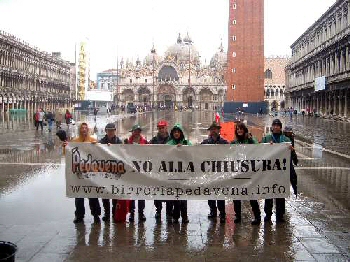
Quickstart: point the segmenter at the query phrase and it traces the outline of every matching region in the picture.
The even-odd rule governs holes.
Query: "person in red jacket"
[[[134,125],[130,131],[133,134],[126,140],[127,144],[146,144],[148,143],[146,139],[146,138],[141,135],[142,129],[140,125],[136,124],[137,125]],[[138,213],[139,221],[143,222],[147,220],[144,214],[145,204],[145,200],[138,200]],[[131,201],[130,213],[129,222],[134,222],[135,218],[135,199]]]

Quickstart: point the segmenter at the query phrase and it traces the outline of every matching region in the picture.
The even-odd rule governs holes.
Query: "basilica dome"
[[[194,46],[192,41],[188,34],[187,35],[184,39],[182,39],[180,34],[179,33],[177,40],[177,42],[173,45],[169,47],[165,53],[165,59],[168,60],[174,60],[175,63],[181,63],[188,64],[190,58],[191,63],[196,64],[200,63],[199,62],[199,57],[200,59],[199,53]]]
[[[162,59],[161,56],[159,56],[156,52],[156,50],[153,44],[151,51],[151,53],[146,56],[144,60],[144,64],[147,66],[152,66],[154,61],[154,64],[155,66],[159,64],[160,63]]]
[[[227,65],[227,54],[224,50],[222,43],[221,44],[218,51],[217,51],[211,59],[210,62],[210,67],[214,68],[215,67],[219,67],[217,66],[223,67]]]

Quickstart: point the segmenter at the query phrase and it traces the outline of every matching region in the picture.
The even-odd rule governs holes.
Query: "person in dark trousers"
[[[136,124],[137,125],[134,125],[130,131],[132,134],[125,142],[128,144],[138,144],[142,145],[144,144],[148,144],[147,140],[141,135],[142,129],[140,125]],[[138,200],[138,213],[139,221],[142,222],[146,221],[146,218],[144,214],[145,204],[145,200]],[[132,200],[131,203],[130,211],[129,222],[134,222],[135,218],[135,200]]]
[[[97,143],[97,140],[89,135],[89,128],[87,123],[81,123],[80,127],[79,128],[79,136],[73,139],[72,142],[91,143]],[[75,223],[82,223],[85,215],[84,198],[75,198],[75,219],[72,221]],[[93,215],[94,219],[94,223],[100,223],[101,208],[99,203],[98,198],[89,198],[89,204],[91,211],[92,216]],[[63,144],[64,148],[68,143],[66,140]]]
[[[43,130],[43,122],[45,114],[46,113],[44,113],[42,108],[39,108],[36,113],[35,117],[36,125],[36,130],[38,130],[39,126],[40,125],[42,132]]]
[[[190,141],[185,139],[185,137],[182,128],[180,124],[175,124],[170,133],[170,140],[166,143],[169,145],[175,145],[179,146],[184,145],[192,145]],[[174,200],[173,221],[174,223],[178,223],[181,214],[182,222],[183,223],[187,223],[189,222],[187,214],[187,200]]]
[[[292,142],[289,138],[282,134],[282,124],[280,120],[278,119],[274,119],[272,123],[272,133],[267,135],[262,139],[262,143],[268,143],[272,144],[275,143]],[[281,223],[285,222],[284,218],[285,210],[285,198],[276,198],[276,223]],[[271,222],[272,213],[273,205],[273,199],[265,199],[265,203],[264,210],[266,215],[265,216],[264,221],[267,222]],[[290,149],[294,150],[293,148]]]
[[[167,127],[168,127],[168,122],[164,120],[160,120],[157,124],[157,127],[158,131],[157,135],[153,137],[149,143],[152,144],[166,144],[170,139],[170,138]],[[168,222],[172,221],[173,211],[173,201],[169,200],[166,201],[166,215]],[[156,220],[160,221],[161,219],[162,201],[160,200],[154,200],[154,205],[156,208],[156,212],[155,216]]]
[[[110,145],[113,144],[122,144],[122,142],[120,138],[116,136],[116,127],[114,123],[108,123],[105,128],[106,135],[99,141],[99,143],[104,144]],[[111,216],[110,209],[110,200],[108,199],[102,199],[102,201],[104,209],[104,215],[101,219],[106,222],[110,221],[110,214]],[[112,202],[112,213],[114,216],[116,205],[117,200],[113,199]]]
[[[209,131],[209,137],[201,142],[201,144],[228,144],[228,141],[221,137],[220,134],[221,125],[214,121],[207,130]],[[226,222],[225,201],[226,200],[208,200],[208,204],[210,208],[210,212],[208,216],[209,219],[216,219],[217,217],[217,209],[219,210],[220,214],[220,223],[224,223]]]
[[[52,126],[55,120],[55,117],[53,113],[48,109],[45,114],[45,118],[48,123],[48,129],[50,133],[52,130]]]
[[[294,165],[296,166],[298,163],[298,158],[296,152],[294,151],[296,150],[291,150],[291,154],[290,171],[290,180],[293,190],[294,193],[297,197],[297,175],[295,170]],[[286,126],[283,131],[283,134],[291,140],[291,142],[293,149],[294,149],[294,135],[293,130],[291,126]]]
[[[236,124],[235,131],[235,140],[230,143],[233,144],[258,144],[257,140],[254,138],[252,136],[248,131],[248,129],[245,124],[240,122]],[[261,214],[258,201],[256,200],[250,200],[250,204],[254,215],[254,219],[251,222],[252,225],[256,225],[260,224],[261,220]],[[233,201],[234,205],[234,209],[236,217],[235,218],[234,223],[240,223],[241,221],[241,200],[235,200]]]

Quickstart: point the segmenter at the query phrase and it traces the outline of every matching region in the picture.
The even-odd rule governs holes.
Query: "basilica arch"
[[[143,86],[141,86],[138,90],[138,100],[141,104],[148,105],[146,104],[150,105],[151,103],[151,92],[147,87]]]
[[[208,89],[202,89],[199,94],[200,98],[200,108],[201,110],[206,109],[210,109],[210,110],[214,109],[213,106],[213,92]]]
[[[163,85],[159,86],[158,90],[157,99],[157,104],[160,106],[164,106],[168,108],[172,108],[175,106],[176,100],[176,94],[174,86],[165,84],[166,85]]]
[[[161,68],[158,73],[158,80],[161,82],[174,81],[178,81],[179,79],[179,77],[177,71],[174,67],[175,66],[164,64]]]
[[[182,105],[188,107],[193,107],[196,99],[195,98],[195,92],[193,88],[187,87],[188,88],[184,89],[182,98]]]
[[[134,97],[134,92],[130,89],[126,89],[122,92],[121,97],[121,101],[123,101],[126,106],[129,103],[133,103],[134,101],[135,95]]]

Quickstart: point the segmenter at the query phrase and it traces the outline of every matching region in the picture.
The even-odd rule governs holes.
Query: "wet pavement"
[[[297,136],[296,147],[299,158],[299,165],[297,169],[299,194],[297,198],[292,194],[286,202],[286,224],[276,224],[273,216],[273,223],[262,223],[258,226],[250,226],[252,217],[249,202],[245,201],[243,207],[243,222],[238,225],[233,224],[234,215],[232,203],[225,203],[228,214],[226,224],[212,222],[207,219],[208,206],[206,201],[188,201],[188,207],[190,224],[167,224],[164,213],[160,224],[155,222],[154,215],[155,209],[152,201],[146,201],[145,214],[148,220],[144,223],[128,223],[122,224],[106,223],[94,224],[86,200],[85,204],[86,210],[85,223],[77,225],[72,223],[74,216],[74,200],[65,197],[64,165],[60,143],[54,134],[47,131],[36,131],[29,116],[0,116],[0,240],[10,241],[16,244],[19,249],[16,255],[16,261],[158,261],[350,261],[350,177],[350,159],[349,152],[350,124],[309,117],[288,118],[280,117],[284,124],[292,125]],[[214,112],[163,112],[145,113],[134,116],[97,116],[96,122],[93,116],[76,115],[75,119],[88,122],[99,138],[103,136],[105,123],[112,121],[116,122],[119,136],[125,138],[129,135],[129,131],[135,123],[140,123],[148,140],[156,133],[156,121],[165,118],[172,124],[179,121],[192,142],[197,143],[206,137],[207,129],[214,117]],[[244,116],[255,135],[261,136],[264,131],[268,130],[273,117]],[[69,127],[69,136],[76,136],[76,127]],[[259,201],[262,211],[263,201]]]

